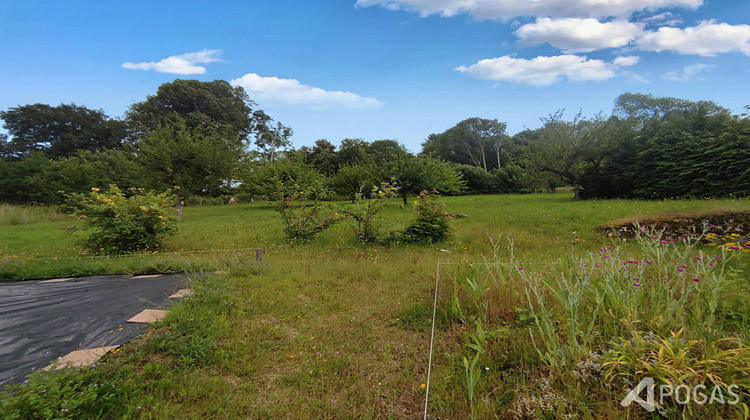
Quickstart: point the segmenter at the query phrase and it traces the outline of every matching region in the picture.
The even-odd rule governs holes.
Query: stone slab
[[[42,281],[39,282],[42,283],[56,283],[63,282],[75,279],[73,278],[59,278],[55,279],[51,279]]]
[[[62,369],[68,366],[75,367],[89,366],[93,364],[108,352],[115,349],[120,346],[107,346],[101,347],[74,351],[58,359],[57,364],[48,366],[43,370],[51,370],[53,367],[57,370]]]
[[[169,298],[174,299],[178,299],[193,295],[195,293],[194,290],[190,289],[180,289],[173,294],[169,296]]]
[[[164,310],[147,309],[143,311],[131,318],[126,321],[132,323],[149,323],[156,322],[162,319],[167,315],[168,311]]]

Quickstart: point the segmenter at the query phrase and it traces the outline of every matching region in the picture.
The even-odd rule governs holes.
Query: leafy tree
[[[341,166],[349,165],[350,166],[360,165],[368,163],[370,158],[369,143],[361,139],[351,139],[347,138],[342,140],[338,148],[338,164]]]
[[[21,158],[35,151],[43,151],[47,156],[54,158],[70,156],[81,150],[119,149],[126,134],[125,124],[120,120],[111,119],[101,110],[95,110],[73,104],[62,104],[56,107],[38,103],[30,105],[19,106],[0,112],[0,116],[4,121],[4,126],[12,138],[7,142],[7,136],[0,141],[2,155],[7,158]]]
[[[165,120],[150,130],[149,134],[140,139],[137,151],[137,160],[150,175],[158,188],[167,188],[178,187],[177,194],[182,201],[191,194],[206,193],[216,193],[226,180],[232,178],[244,151],[242,145],[231,141],[226,141],[226,137],[234,134],[221,131],[212,126],[200,127],[190,127],[185,119],[177,116]]]
[[[430,191],[436,190],[442,193],[458,193],[464,188],[465,184],[460,175],[451,164],[425,156],[416,157],[408,155],[378,166],[379,180],[394,179],[396,185],[399,189],[404,205],[407,204],[408,194],[417,194],[424,190]]]
[[[562,119],[562,110],[548,118],[543,118],[544,125],[538,132],[538,139],[530,145],[529,165],[537,171],[549,173],[558,176],[573,187],[575,200],[579,200],[582,181],[591,173],[597,171],[604,158],[602,150],[604,128],[607,122],[599,117],[591,120],[582,119],[579,114],[573,121],[566,121]]]
[[[20,204],[33,203],[41,204],[44,203],[49,203],[53,193],[49,186],[39,174],[42,174],[45,169],[49,167],[52,161],[43,152],[37,151],[30,154],[19,160],[0,160],[0,202],[4,202]]]
[[[311,164],[317,170],[326,176],[332,176],[338,170],[338,158],[335,146],[325,139],[318,139],[307,154],[307,163]]]
[[[359,191],[369,191],[371,187],[376,186],[376,180],[377,176],[372,168],[364,165],[347,166],[340,167],[336,174],[332,177],[332,181],[335,192],[341,196],[350,197],[353,204]]]
[[[126,119],[133,136],[137,139],[162,126],[164,121],[178,117],[182,118],[189,129],[208,126],[224,133],[233,135],[226,141],[248,142],[251,134],[257,130],[252,111],[253,102],[241,86],[232,86],[224,80],[206,81],[176,79],[172,82],[160,85],[155,95],[151,95],[144,101],[133,104],[126,113]]]
[[[288,149],[291,145],[289,138],[293,135],[293,131],[290,127],[284,126],[281,122],[277,122],[276,125],[269,125],[265,124],[259,125],[259,130],[256,137],[255,144],[260,150],[261,156],[268,161],[274,161],[277,159],[279,150]],[[271,120],[269,119],[265,121],[270,124]]]
[[[370,143],[368,149],[368,154],[370,159],[370,163],[374,165],[379,165],[410,156],[410,154],[406,148],[395,140],[377,140]]]
[[[299,159],[283,158],[270,162],[256,162],[245,167],[242,177],[242,183],[240,189],[254,195],[273,199],[280,192],[284,197],[289,197],[302,191],[313,191],[317,185],[326,185],[326,179],[310,165]],[[327,193],[324,189],[319,195]]]
[[[453,127],[440,134],[431,134],[423,144],[423,153],[446,161],[475,166],[487,172],[491,169],[501,167],[508,162],[508,150],[510,138],[506,133],[506,123],[502,123],[495,119],[470,118],[460,122]]]

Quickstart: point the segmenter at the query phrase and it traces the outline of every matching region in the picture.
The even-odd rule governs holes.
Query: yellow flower
[[[423,389],[426,388],[426,384],[422,383],[424,384],[422,384],[419,386]]]

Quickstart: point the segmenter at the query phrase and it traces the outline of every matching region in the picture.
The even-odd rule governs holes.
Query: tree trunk
[[[180,218],[182,217],[183,213],[183,209],[185,205],[185,200],[181,198],[182,199],[179,199],[177,206],[177,217]]]
[[[401,193],[403,201],[404,206],[407,206],[408,203],[407,198],[407,193],[404,191],[401,192]]]
[[[551,194],[555,192],[555,188],[552,185],[548,180],[545,181],[547,192]]]
[[[574,185],[573,189],[574,195],[574,200],[577,201],[580,199],[580,185]]]

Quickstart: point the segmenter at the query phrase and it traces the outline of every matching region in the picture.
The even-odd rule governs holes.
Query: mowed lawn
[[[167,319],[143,338],[106,357],[106,365],[34,379],[0,406],[8,413],[64,417],[231,418],[418,418],[424,411],[436,263],[481,263],[494,256],[490,237],[500,241],[499,254],[510,261],[508,239],[514,242],[514,258],[527,268],[541,270],[572,254],[584,256],[602,246],[631,246],[616,242],[595,230],[611,220],[726,210],[750,211],[749,200],[643,201],[612,200],[574,202],[571,193],[550,194],[444,197],[445,210],[464,216],[453,220],[449,241],[431,247],[407,246],[388,248],[358,244],[344,220],[306,245],[285,245],[280,218],[268,203],[186,208],[177,233],[158,253],[115,258],[91,257],[76,244],[84,234],[81,221],[66,216],[4,220],[0,226],[0,278],[12,280],[109,272],[135,273],[182,270],[204,273],[191,281],[197,295],[175,305]],[[429,410],[431,417],[466,418],[471,415],[461,354],[467,332],[462,324],[445,319],[450,304],[452,265],[445,265],[440,287],[438,323]],[[498,314],[515,327],[492,342],[507,354],[486,367],[481,416],[510,417],[515,397],[544,374],[531,346],[504,347],[503,342],[519,344],[528,339],[528,326],[522,323],[523,307],[517,314]],[[618,405],[623,393],[618,389],[611,394],[580,398],[598,418],[638,417]],[[401,208],[395,204],[383,213],[383,231],[404,227],[415,215],[411,208]],[[262,264],[255,263],[255,247],[266,250]],[[736,259],[736,267],[747,267],[747,257]],[[490,293],[502,300],[503,289]]]

